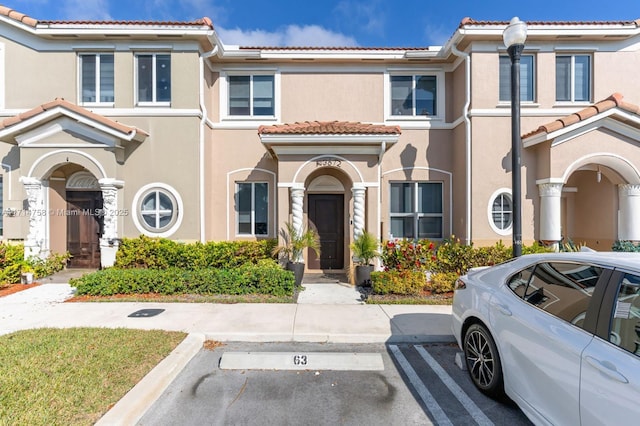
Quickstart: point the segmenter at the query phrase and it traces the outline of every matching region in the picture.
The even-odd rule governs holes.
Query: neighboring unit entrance
[[[102,218],[99,213],[102,208],[102,195],[100,191],[66,191],[67,207],[67,250],[72,256],[69,262],[69,267],[82,268],[99,268],[101,263],[100,260],[100,253],[99,238],[102,231]]]
[[[308,194],[308,215],[310,224],[316,228],[320,238],[321,254],[319,258],[313,250],[309,250],[308,255],[308,268],[328,270],[333,269],[343,269],[344,265],[344,194]]]

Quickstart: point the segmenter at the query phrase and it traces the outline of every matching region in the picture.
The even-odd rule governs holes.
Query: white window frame
[[[445,206],[444,199],[445,194],[444,189],[444,182],[440,181],[419,180],[415,181],[390,181],[389,184],[389,232],[391,232],[391,219],[399,217],[405,218],[408,217],[413,217],[414,236],[410,239],[422,239],[419,235],[419,219],[427,217],[437,217],[441,218],[441,237],[423,237],[432,240],[440,240],[444,238],[444,229],[445,221],[444,210]],[[418,211],[418,191],[419,185],[424,183],[433,184],[440,184],[441,190],[441,211],[439,214],[435,213],[424,213]],[[391,188],[393,184],[412,184],[412,212],[395,213],[391,211]],[[405,239],[410,237],[399,236],[393,235],[393,238]]]
[[[174,94],[173,87],[173,64],[171,52],[166,51],[150,52],[141,51],[136,53],[135,52],[134,69],[135,81],[134,88],[135,92],[134,95],[137,106],[171,106],[171,101],[157,101],[157,91],[156,87],[157,79],[157,57],[160,55],[169,56],[171,65],[170,80],[171,99],[173,99]],[[139,93],[139,79],[140,77],[138,71],[139,70],[138,61],[140,56],[152,56],[152,101],[140,101],[138,97]]]
[[[239,229],[240,223],[239,211],[236,208],[235,232],[237,237],[246,237],[250,236],[259,237],[267,237],[269,234],[269,196],[270,192],[269,183],[266,181],[237,181],[235,185],[235,193],[234,195],[237,206],[239,202],[237,198],[239,193],[240,185],[243,184],[251,184],[251,233],[241,233]],[[262,234],[258,234],[254,233],[256,221],[255,214],[256,209],[255,200],[255,184],[267,184],[267,207],[266,205],[267,219],[266,221],[267,227],[266,233]]]
[[[556,90],[555,100],[557,104],[588,104],[592,102],[593,96],[593,55],[581,53],[556,53],[555,71],[556,73],[555,87],[557,90],[557,61],[558,57],[570,57],[570,63],[569,82],[570,88],[570,100],[557,100],[557,92]],[[575,97],[576,82],[575,75],[575,60],[577,56],[589,58],[588,79],[589,77],[589,95],[587,100],[576,100]]]
[[[78,54],[78,105],[89,106],[114,107],[115,102],[115,54],[112,52],[98,52],[94,53],[84,52]],[[114,59],[113,93],[114,101],[102,102],[100,101],[102,89],[100,82],[101,72],[101,56],[111,55]],[[83,81],[82,58],[84,57],[95,57],[96,61],[95,79],[96,101],[94,102],[83,102]]]
[[[521,63],[523,57],[532,57],[532,66],[531,77],[532,81],[531,88],[532,95],[530,100],[522,100],[522,90],[521,93],[521,104],[535,104],[537,97],[537,88],[536,84],[537,76],[537,70],[536,55],[531,53],[523,53],[521,56]],[[500,59],[499,59],[498,74],[498,97],[499,103],[504,104],[511,104],[511,96],[507,99],[500,99],[500,82],[502,74],[500,72]],[[509,55],[501,53],[499,56],[499,58],[506,58],[510,61]],[[509,85],[510,83],[510,74],[509,76]],[[522,80],[522,73],[521,78]]]
[[[182,200],[178,192],[172,187],[164,183],[157,182],[146,185],[140,188],[133,198],[132,209],[132,218],[136,227],[142,234],[153,237],[167,237],[175,233],[179,228],[183,219],[184,213],[184,209]],[[157,230],[152,229],[144,220],[142,216],[142,212],[141,208],[143,200],[149,195],[158,192],[162,192],[169,196],[175,203],[172,220],[168,226]]]
[[[487,218],[490,226],[493,231],[498,234],[504,236],[511,235],[512,231],[513,223],[513,197],[512,192],[510,188],[500,188],[493,193],[489,198],[489,201],[487,207]],[[504,196],[508,197],[511,201],[511,222],[508,227],[502,229],[497,226],[493,219],[494,210],[493,209],[494,202],[499,196]],[[499,213],[503,214],[507,211],[502,211]]]
[[[281,89],[280,87],[281,75],[279,71],[274,69],[250,70],[238,70],[229,69],[220,71],[220,112],[221,120],[225,121],[240,121],[244,122],[248,121],[255,122],[276,122],[280,120],[280,107]],[[229,76],[251,76],[250,95],[250,103],[253,104],[253,76],[263,76],[270,75],[274,78],[274,115],[233,115],[229,114]]]
[[[431,69],[388,69],[384,75],[384,101],[385,121],[390,122],[414,122],[416,121],[425,122],[444,119],[445,103],[446,94],[445,91],[445,72]],[[400,76],[413,77],[414,87],[415,85],[416,77],[428,76],[432,76],[436,77],[436,115],[394,115],[392,109],[392,100],[391,77]]]

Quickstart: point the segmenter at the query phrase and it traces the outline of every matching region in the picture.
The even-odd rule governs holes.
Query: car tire
[[[467,368],[471,379],[475,386],[483,393],[493,398],[498,398],[504,395],[504,390],[502,368],[498,351],[495,343],[489,331],[482,324],[473,324],[467,330],[464,337],[463,347]]]

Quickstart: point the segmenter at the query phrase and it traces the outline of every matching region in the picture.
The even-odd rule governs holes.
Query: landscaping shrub
[[[435,293],[445,293],[454,291],[455,285],[456,280],[459,278],[459,274],[455,272],[441,272],[437,273],[431,274],[430,281],[426,287]]]
[[[612,251],[621,252],[640,252],[640,244],[632,242],[633,241],[624,241],[619,240],[615,241],[612,247]]]
[[[240,266],[246,263],[256,264],[259,260],[272,258],[272,251],[276,244],[274,239],[255,241],[230,241],[199,243],[182,243],[163,238],[153,238],[145,236],[131,239],[124,237],[117,253],[114,267],[124,269],[135,268],[162,269],[173,267],[190,269],[209,268],[231,268]]]
[[[21,274],[25,272],[32,272],[35,278],[40,278],[48,276],[63,269],[70,256],[69,253],[59,254],[54,253],[50,254],[48,258],[42,259],[35,257],[24,260],[24,244],[6,244],[0,241],[0,284],[12,284],[21,282]]]
[[[385,270],[423,270],[421,271],[431,270],[436,259],[435,244],[427,240],[421,240],[417,241],[409,240],[394,240],[383,243],[383,248],[380,256],[382,260]]]
[[[420,271],[402,270],[390,270],[388,271],[375,271],[371,272],[371,276],[373,293],[381,295],[387,294],[406,295],[419,295],[425,287],[426,281],[424,272]]]
[[[153,293],[166,295],[181,294],[225,294],[229,295],[260,294],[279,296],[293,295],[294,279],[292,272],[284,270],[273,260],[262,260],[256,264],[248,263],[239,267],[230,269],[206,268],[189,269],[172,267],[164,269],[151,269],[137,268],[125,269],[109,268],[71,280],[71,285],[77,287],[77,295],[109,296],[117,294],[140,294]]]

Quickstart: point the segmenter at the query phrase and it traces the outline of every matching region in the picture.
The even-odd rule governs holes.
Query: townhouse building
[[[454,236],[467,244],[485,245],[511,241],[512,214],[511,167],[510,63],[501,36],[509,22],[463,20],[444,46],[391,48],[359,47],[255,47],[226,45],[208,18],[190,22],[106,22],[42,21],[0,6],[0,134],[2,239],[25,241],[25,256],[67,251],[73,253],[72,266],[111,266],[121,238],[142,234],[188,241],[276,238],[285,222],[319,230],[323,252],[306,255],[306,269],[344,271],[351,265],[349,243],[365,229],[380,238],[426,238],[436,241]],[[640,240],[640,87],[634,80],[640,57],[640,21],[611,22],[528,22],[528,35],[521,61],[522,165],[522,227],[524,243],[540,240],[551,245],[568,239],[607,251],[616,240]]]

